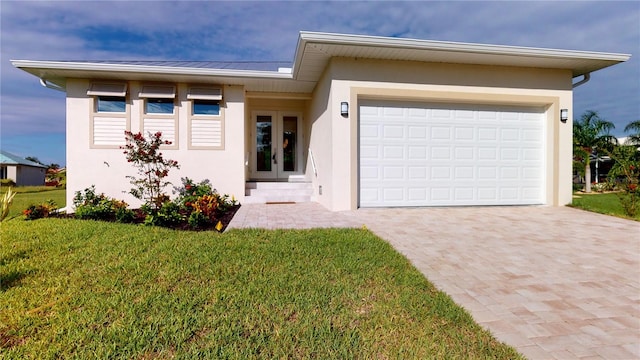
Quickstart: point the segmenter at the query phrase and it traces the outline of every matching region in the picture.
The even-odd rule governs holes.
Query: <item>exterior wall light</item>
[[[340,112],[343,117],[348,117],[349,113],[349,106],[348,102],[341,102],[340,111]]]
[[[561,109],[560,112],[560,119],[562,123],[566,123],[568,119],[568,109]]]

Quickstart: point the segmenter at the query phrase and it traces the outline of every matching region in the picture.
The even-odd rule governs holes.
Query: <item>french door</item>
[[[253,127],[252,138],[251,177],[257,180],[265,179],[278,180],[287,180],[290,175],[301,174],[301,115],[295,112],[261,111],[253,111],[252,116],[252,123]]]

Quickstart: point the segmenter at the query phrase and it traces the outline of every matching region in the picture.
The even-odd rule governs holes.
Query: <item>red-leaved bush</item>
[[[164,192],[165,186],[172,184],[166,180],[170,169],[175,168],[180,169],[177,161],[164,158],[160,149],[161,145],[170,145],[171,141],[162,140],[162,132],[157,132],[154,134],[149,133],[147,139],[140,133],[135,134],[129,131],[125,131],[126,145],[122,147],[126,156],[127,161],[133,164],[137,169],[138,177],[131,176],[127,176],[133,186],[129,193],[138,199],[144,202],[151,212],[157,212],[169,198]]]

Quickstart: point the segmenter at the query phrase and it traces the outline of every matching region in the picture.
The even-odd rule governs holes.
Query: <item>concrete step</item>
[[[284,203],[295,202],[310,202],[313,191],[311,183],[289,182],[247,182],[245,186],[245,203],[276,203],[280,202]]]

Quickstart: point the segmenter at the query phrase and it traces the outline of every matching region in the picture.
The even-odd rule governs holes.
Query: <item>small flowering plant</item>
[[[195,229],[203,229],[216,225],[216,229],[220,231],[217,225],[221,225],[219,219],[233,206],[237,205],[237,202],[233,196],[230,200],[228,195],[220,195],[216,189],[212,188],[210,181],[206,179],[198,183],[189,178],[182,178],[182,187],[174,187],[174,194],[178,195],[175,201],[178,203],[187,215],[190,228]]]
[[[179,202],[183,205],[188,207],[192,207],[192,205],[197,199],[197,198],[205,195],[209,195],[218,192],[212,188],[210,181],[206,179],[196,184],[191,178],[185,177],[181,178],[182,186],[178,187],[174,187],[173,193],[177,194],[177,198]]]
[[[50,214],[55,214],[58,210],[56,203],[52,200],[48,200],[41,204],[31,205],[26,209],[22,212],[26,220],[34,220],[49,217]]]
[[[122,148],[128,162],[132,163],[137,169],[139,177],[127,176],[134,187],[128,192],[138,199],[144,201],[146,206],[153,212],[157,212],[169,198],[164,192],[165,187],[171,184],[166,179],[172,168],[180,169],[177,161],[164,158],[160,149],[161,145],[170,145],[171,141],[162,140],[162,132],[157,132],[154,134],[149,133],[147,139],[140,133],[135,134],[129,131],[125,131],[126,145]]]

